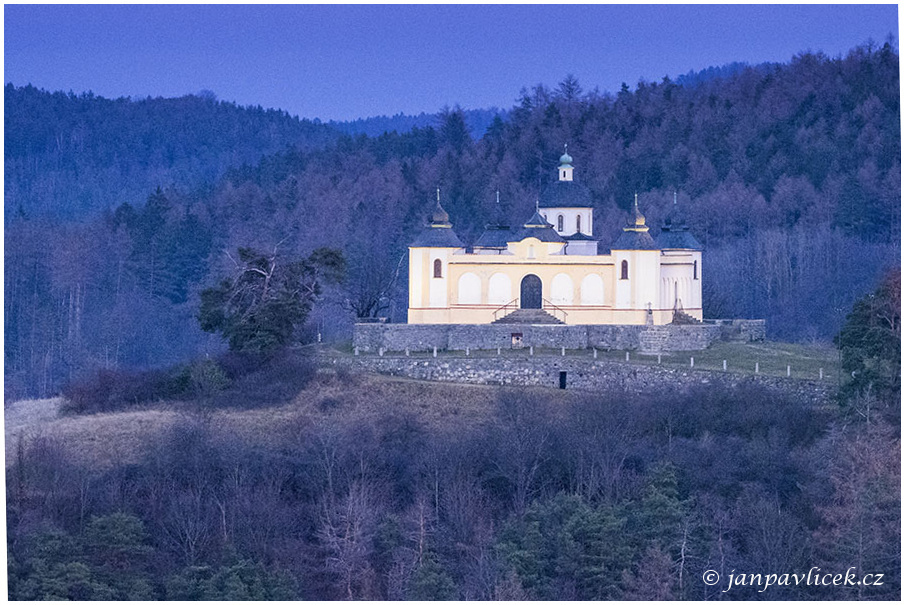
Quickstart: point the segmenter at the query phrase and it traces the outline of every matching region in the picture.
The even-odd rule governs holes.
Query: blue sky
[[[898,40],[897,5],[494,5],[418,5],[414,6],[180,5],[6,5],[4,9],[5,49],[5,81],[21,85],[29,83],[50,90],[92,91],[102,96],[177,96],[209,88],[221,99],[283,109],[301,117],[339,120],[381,114],[433,112],[448,104],[471,108],[512,106],[522,87],[542,83],[554,87],[568,72],[576,75],[584,87],[616,92],[622,82],[650,81],[731,62],[787,61],[797,53],[809,50],[837,56],[870,39],[881,45],[891,33]]]

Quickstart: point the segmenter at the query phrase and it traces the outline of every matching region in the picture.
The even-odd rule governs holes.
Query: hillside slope
[[[754,569],[770,563],[789,569],[850,569],[852,547],[860,554],[858,573],[885,573],[884,584],[859,588],[876,599],[893,599],[899,590],[899,436],[883,415],[872,413],[870,422],[836,408],[816,408],[756,387],[727,388],[717,385],[644,397],[613,390],[600,394],[427,383],[325,372],[284,405],[257,408],[253,400],[214,410],[171,400],[124,412],[42,420],[32,413],[31,434],[18,443],[27,426],[15,406],[8,426],[7,505],[10,597],[16,599],[274,600],[468,600],[719,599],[722,587],[702,584],[701,575],[711,569]],[[750,586],[732,586],[738,598],[806,600],[818,590],[821,600],[852,599],[859,587],[775,585],[765,595]]]
[[[228,408],[212,411],[199,410],[198,405],[175,401],[143,405],[131,410],[81,415],[61,413],[62,398],[17,401],[7,405],[4,414],[7,468],[15,463],[17,447],[32,447],[39,439],[63,443],[79,463],[102,469],[138,462],[147,453],[146,446],[178,426],[201,422],[222,438],[237,436],[254,447],[285,439],[300,424],[318,423],[331,418],[342,418],[344,422],[371,421],[389,415],[409,415],[437,429],[454,431],[467,426],[479,426],[488,420],[499,392],[497,387],[460,384],[443,384],[366,374],[338,374],[329,370],[320,372],[318,377],[286,404],[252,409]],[[560,402],[574,401],[584,395],[541,389],[527,389],[528,392],[539,392]]]
[[[293,117],[282,111],[240,106],[211,98],[191,95],[178,98],[108,99],[88,93],[49,92],[30,86],[17,87],[10,83],[5,86],[5,186],[7,217],[20,210],[31,217],[44,215],[68,219],[81,219],[125,203],[141,203],[156,187],[174,187],[188,192],[209,186],[229,168],[259,161],[261,157],[291,146],[306,150],[323,147],[339,135],[329,127]]]

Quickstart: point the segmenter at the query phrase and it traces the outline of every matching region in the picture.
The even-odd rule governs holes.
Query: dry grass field
[[[106,468],[119,463],[133,461],[142,450],[142,444],[151,436],[170,426],[179,419],[180,414],[172,410],[158,409],[80,416],[66,416],[59,413],[61,398],[38,400],[23,400],[8,405],[5,410],[4,419],[6,466],[12,465],[20,439],[25,446],[37,439],[48,438],[58,441],[65,446],[67,451],[82,461],[90,462],[98,467]]]
[[[250,444],[266,444],[274,440],[286,441],[306,423],[328,423],[335,417],[344,421],[376,419],[389,416],[409,416],[444,430],[454,431],[458,426],[482,424],[491,413],[501,388],[494,386],[438,383],[366,374],[340,374],[328,369],[322,371],[288,404],[250,409],[223,409],[207,412],[179,402],[164,402],[131,411],[77,415],[60,414],[61,399],[23,400],[8,405],[5,411],[6,465],[12,464],[20,439],[26,445],[39,438],[49,438],[60,442],[77,461],[89,463],[96,468],[109,468],[117,464],[135,462],[161,434],[182,422],[206,422],[215,434],[236,437]],[[539,388],[547,398],[565,402],[582,395],[578,393]]]
[[[178,401],[144,405],[125,411],[79,415],[61,414],[62,399],[24,400],[7,405],[5,411],[6,465],[10,465],[20,441],[26,444],[43,437],[57,440],[80,462],[88,462],[96,468],[107,468],[123,462],[136,462],[159,435],[181,423],[206,422],[214,434],[237,437],[250,444],[264,445],[276,440],[285,442],[308,423],[329,423],[333,417],[344,421],[371,420],[389,416],[411,416],[442,431],[454,431],[463,426],[482,424],[492,411],[501,389],[494,386],[431,382],[368,374],[353,374],[324,368],[288,403],[269,407],[249,406],[208,410]],[[776,343],[751,344],[719,343],[710,350],[695,353],[695,369],[721,369],[722,359],[729,359],[729,371],[751,372],[756,361],[764,374],[784,375],[787,363],[793,366],[793,378],[813,378],[822,367],[827,380],[838,379],[838,360],[833,349]],[[567,402],[583,396],[580,392],[537,388],[555,402]],[[687,354],[662,355],[662,364],[671,366],[688,364]],[[631,363],[656,364],[656,356],[633,354]],[[602,359],[624,360],[624,351],[600,351]],[[509,355],[526,355],[524,351],[503,351]],[[590,356],[590,351],[566,353]],[[475,357],[496,353],[481,351]],[[443,352],[444,357],[458,352]],[[533,389],[521,388],[524,393]]]

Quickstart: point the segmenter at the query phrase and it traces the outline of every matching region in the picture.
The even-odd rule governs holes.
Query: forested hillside
[[[210,92],[177,98],[107,99],[88,93],[47,92],[31,86],[5,85],[5,203],[7,217],[21,211],[27,215],[80,219],[131,201],[141,200],[157,187],[174,186],[189,192],[208,187],[230,167],[253,161],[291,145],[304,149],[321,147],[336,138],[336,132],[326,126],[289,116],[285,112],[218,102]]]
[[[461,111],[444,111],[438,126],[373,137],[341,137],[326,147],[297,146],[236,167],[214,181],[224,164],[204,164],[206,148],[189,149],[173,143],[211,179],[208,190],[169,180],[159,192],[154,179],[122,189],[80,183],[71,186],[89,196],[127,202],[84,224],[74,225],[16,211],[18,191],[32,191],[52,205],[57,179],[104,175],[104,159],[89,162],[84,171],[55,168],[69,152],[55,148],[54,125],[72,123],[73,116],[42,114],[47,134],[37,150],[22,142],[8,143],[6,247],[6,385],[16,393],[50,393],[65,381],[98,366],[141,366],[172,362],[219,346],[197,329],[198,290],[217,281],[229,264],[224,252],[244,245],[302,256],[323,245],[343,249],[349,265],[348,280],[313,315],[328,338],[346,337],[355,311],[405,321],[407,244],[423,226],[438,187],[459,237],[472,243],[495,212],[495,192],[499,190],[502,208],[515,223],[527,219],[542,188],[554,178],[557,159],[568,142],[577,177],[593,191],[596,234],[606,247],[618,234],[635,191],[654,235],[676,191],[694,233],[705,246],[703,266],[705,317],[766,317],[770,336],[791,339],[831,339],[858,296],[874,288],[882,271],[898,267],[900,199],[899,81],[897,51],[888,46],[856,49],[843,59],[803,53],[784,65],[761,66],[683,86],[665,79],[610,94],[586,93],[571,76],[552,89],[542,86],[524,90],[505,121],[497,118],[480,140],[472,140]],[[97,154],[111,153],[122,170],[141,159],[112,154],[86,121],[84,139]],[[238,111],[231,106],[190,98],[170,101]],[[292,141],[256,130],[274,148]],[[60,108],[89,100],[55,94]],[[104,101],[104,106],[146,107],[140,103]],[[68,151],[73,140],[69,130],[60,144]],[[48,183],[36,189],[23,175]],[[98,117],[102,133],[114,128]],[[273,120],[289,118],[274,111]]]
[[[806,406],[801,400],[751,384],[736,389],[717,384],[690,391],[641,395],[611,390],[604,394],[424,383],[358,375],[312,373],[284,359],[249,375],[222,380],[220,390],[197,389],[194,401],[42,422],[30,435],[7,431],[8,574],[11,599],[192,599],[631,600],[895,600],[901,591],[899,470],[898,397],[856,400],[851,409]],[[806,574],[814,566],[823,574],[871,574],[879,585],[816,585],[729,586],[729,574]],[[272,397],[301,377],[307,386]],[[722,576],[714,586],[702,582],[708,569]],[[225,372],[235,374],[235,358]]]

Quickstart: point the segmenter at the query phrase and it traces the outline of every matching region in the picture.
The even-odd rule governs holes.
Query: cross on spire
[[[437,201],[439,204],[440,200],[440,187],[437,187],[436,191],[437,195]]]

